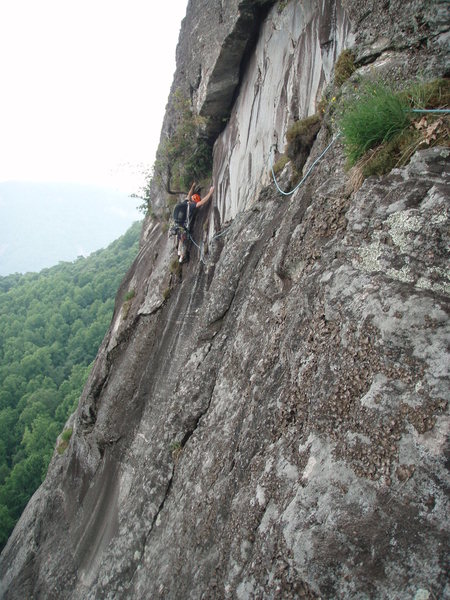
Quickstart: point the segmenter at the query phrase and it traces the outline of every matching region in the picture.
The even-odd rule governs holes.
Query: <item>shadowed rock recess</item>
[[[447,597],[448,509],[446,452],[448,437],[448,222],[449,150],[420,147],[406,166],[366,180],[358,191],[350,191],[341,141],[337,141],[296,193],[285,199],[271,185],[267,166],[271,144],[283,149],[286,131],[293,121],[313,114],[326,86],[332,84],[334,63],[343,48],[353,47],[358,67],[355,77],[367,72],[399,82],[419,76],[428,79],[445,75],[448,55],[449,4],[443,1],[359,0],[267,2],[191,0],[181,30],[173,88],[188,91],[196,111],[210,117],[215,141],[213,179],[217,189],[211,206],[202,207],[193,236],[202,249],[201,258],[195,246],[181,276],[170,271],[175,249],[157,221],[149,217],[145,221],[140,252],[118,293],[114,316],[75,414],[67,424],[75,429],[65,454],[55,452],[46,479],[30,501],[1,556],[1,595],[6,599],[292,599],[296,598],[429,600]],[[335,133],[333,119],[325,117],[305,167],[319,155]],[[154,206],[161,206],[165,195],[155,189]],[[162,132],[170,130],[170,101]]]

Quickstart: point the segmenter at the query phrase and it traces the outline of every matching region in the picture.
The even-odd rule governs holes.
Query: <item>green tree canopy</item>
[[[137,253],[141,225],[137,223],[107,248],[70,263],[63,263],[40,272],[0,277],[0,550],[4,546],[16,522],[31,496],[43,480],[55,446],[56,439],[71,413],[75,410],[94,358],[110,323],[117,289]]]

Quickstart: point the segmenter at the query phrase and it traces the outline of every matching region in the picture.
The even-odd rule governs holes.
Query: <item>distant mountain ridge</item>
[[[18,272],[37,271],[54,265],[61,261],[71,261],[81,255],[85,256],[96,250],[105,247],[125,232],[133,222],[139,220],[140,215],[136,208],[137,201],[121,191],[80,184],[60,183],[0,182],[0,276]]]

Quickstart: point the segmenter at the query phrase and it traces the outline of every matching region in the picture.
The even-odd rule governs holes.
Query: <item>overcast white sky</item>
[[[0,0],[0,181],[65,181],[106,185],[131,193],[137,191],[143,178],[132,173],[152,166],[165,108],[175,68],[175,52],[181,21],[186,12],[187,0]]]

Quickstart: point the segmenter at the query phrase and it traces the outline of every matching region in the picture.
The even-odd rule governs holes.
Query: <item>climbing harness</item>
[[[200,261],[206,266],[206,262],[204,258],[203,245],[204,244],[198,245],[187,227],[180,225],[175,223],[169,230],[169,236],[177,235],[177,247],[180,240],[180,235],[185,234],[187,239],[197,248],[200,254]],[[231,224],[215,235],[210,239],[210,243],[214,242],[218,238],[224,235],[231,228],[232,224]]]
[[[187,229],[182,225],[175,223],[169,230],[169,238],[175,235],[175,243],[179,258],[179,263],[185,262],[187,254],[187,243],[186,243],[189,233]]]
[[[306,173],[301,180],[294,189],[288,192],[282,190],[279,185],[276,179],[273,166],[273,149],[276,145],[272,145],[269,152],[269,161],[272,156],[271,172],[274,182],[277,188],[280,193],[286,196],[292,195],[294,193],[300,188],[312,171],[316,165],[330,149],[337,140],[341,135],[339,132],[336,137],[332,140],[321,154],[317,158],[312,164],[309,168]]]

